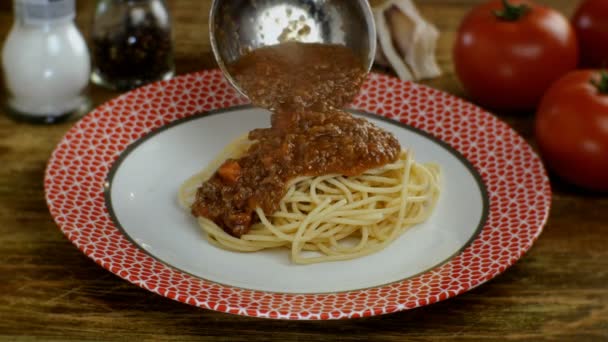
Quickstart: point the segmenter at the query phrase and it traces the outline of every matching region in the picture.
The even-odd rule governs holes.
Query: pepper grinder
[[[174,68],[173,45],[170,14],[164,0],[100,0],[97,4],[93,25],[92,34],[93,72],[91,78],[94,83],[115,90],[128,90],[150,82],[169,79],[174,75]]]
[[[41,123],[54,123],[77,114],[83,114],[88,109],[90,102],[84,94],[91,70],[89,53],[84,39],[74,23],[75,13],[75,0],[14,0],[15,21],[2,50],[2,63],[8,95],[9,113],[18,118]]]

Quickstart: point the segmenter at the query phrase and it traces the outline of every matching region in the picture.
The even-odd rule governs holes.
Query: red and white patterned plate
[[[352,107],[398,136],[404,147],[413,147],[419,160],[440,162],[446,170],[445,189],[438,208],[429,222],[413,229],[385,251],[354,261],[308,266],[290,265],[285,253],[275,252],[252,255],[227,252],[210,247],[187,214],[177,208],[174,195],[180,182],[211,159],[221,146],[250,128],[267,125],[267,113],[250,107],[225,81],[218,70],[186,75],[138,89],[104,104],[85,117],[69,131],[53,153],[48,165],[45,178],[46,199],[51,213],[61,230],[77,247],[103,267],[134,284],[169,298],[200,307],[229,313],[268,318],[297,319],[338,319],[370,316],[414,308],[450,298],[477,286],[498,275],[520,258],[539,236],[548,216],[551,194],[548,178],[540,160],[527,143],[504,123],[475,106],[452,96],[427,87],[376,74],[370,76]]]

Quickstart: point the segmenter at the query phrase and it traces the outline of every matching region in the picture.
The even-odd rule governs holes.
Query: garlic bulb
[[[441,71],[437,63],[435,54],[439,33],[436,27],[424,19],[420,14],[412,0],[369,0],[372,6],[377,29],[378,48],[375,62],[380,65],[390,66],[402,80],[419,80],[437,77],[441,75]]]

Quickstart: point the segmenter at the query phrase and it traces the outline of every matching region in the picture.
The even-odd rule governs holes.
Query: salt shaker
[[[96,84],[119,90],[127,90],[153,81],[170,79],[174,74],[174,68],[173,45],[170,14],[164,0],[98,0],[92,31],[92,43],[93,65],[92,81]]]
[[[75,13],[75,0],[14,0],[15,21],[2,50],[2,63],[8,95],[7,105],[14,116],[36,122],[51,123],[65,119],[76,114],[84,113],[89,105],[89,99],[84,95],[88,82],[91,68],[90,57],[85,40],[74,23]]]

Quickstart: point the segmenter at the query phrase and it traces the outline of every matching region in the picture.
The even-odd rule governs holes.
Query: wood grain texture
[[[502,276],[464,295],[432,306],[382,317],[338,322],[287,322],[246,318],[206,311],[168,300],[132,285],[105,271],[78,251],[59,231],[49,215],[44,201],[42,181],[46,162],[53,148],[73,123],[50,126],[34,126],[12,121],[0,108],[0,339],[89,340],[214,340],[285,341],[367,340],[390,341],[454,340],[461,341],[498,340],[532,340],[597,341],[608,340],[608,197],[580,192],[553,179],[555,194],[549,223],[536,245],[524,258]],[[214,66],[207,37],[207,16],[210,0],[169,0],[174,19],[178,73],[184,73]],[[438,55],[445,76],[424,83],[460,96],[465,96],[453,72],[450,50],[458,24],[469,8],[480,1],[466,0],[419,0],[419,5],[424,15],[436,24],[442,32]],[[531,116],[506,116],[498,114],[533,144]],[[0,39],[4,40],[12,24],[12,15],[8,0],[1,0],[0,5]],[[88,33],[94,4],[91,0],[79,0],[78,24]],[[568,0],[543,1],[570,15],[577,2]],[[91,86],[90,93],[96,105],[117,94]]]

